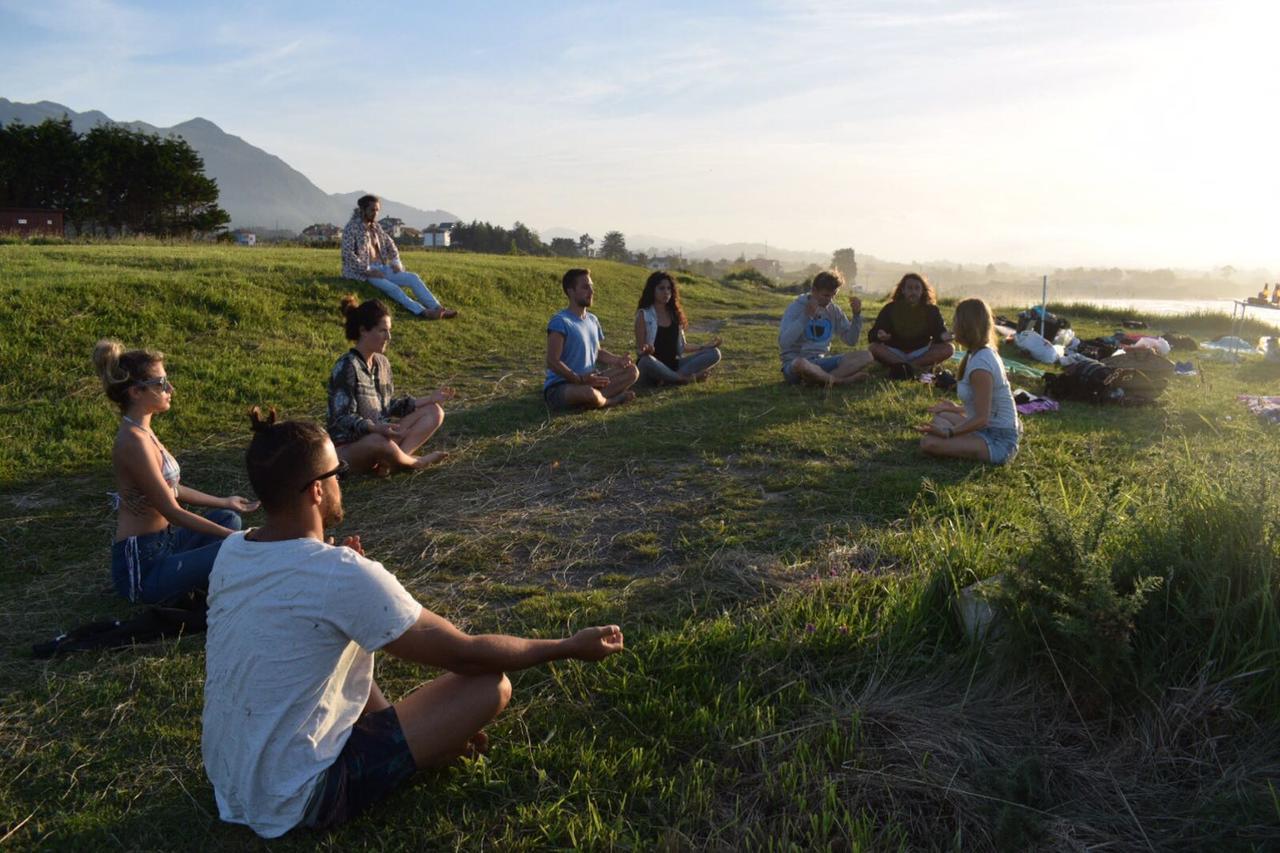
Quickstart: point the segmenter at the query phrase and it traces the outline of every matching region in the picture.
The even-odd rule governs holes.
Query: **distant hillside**
[[[233,227],[275,228],[296,231],[316,222],[329,222],[340,225],[349,218],[355,200],[367,190],[328,195],[280,158],[223,131],[214,123],[201,117],[164,129],[144,122],[116,122],[100,111],[78,113],[60,104],[44,101],[33,104],[16,103],[0,97],[0,125],[16,121],[35,125],[49,118],[69,117],[76,132],[84,132],[101,123],[115,123],[142,132],[179,136],[188,142],[204,160],[206,174],[217,181],[220,193],[219,203],[231,216]],[[441,221],[457,221],[459,217],[444,210],[425,210],[384,198],[382,215],[400,218],[413,227],[422,227]]]

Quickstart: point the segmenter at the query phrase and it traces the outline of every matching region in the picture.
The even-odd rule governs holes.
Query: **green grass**
[[[405,259],[462,318],[451,323],[414,321],[397,310],[391,356],[398,387],[416,392],[447,382],[460,392],[435,443],[454,452],[447,464],[425,474],[347,484],[345,533],[356,532],[423,602],[469,628],[554,636],[589,622],[621,622],[629,652],[598,666],[560,664],[513,675],[516,700],[492,728],[496,748],[488,760],[432,775],[332,835],[295,834],[271,846],[293,849],[548,848],[1052,848],[1082,846],[1265,849],[1279,845],[1280,640],[1275,428],[1265,429],[1234,400],[1236,393],[1280,394],[1280,369],[1253,359],[1235,365],[1203,360],[1203,377],[1179,379],[1159,408],[1106,410],[1078,404],[1027,420],[1023,453],[1004,470],[922,458],[911,430],[934,395],[922,385],[878,383],[824,394],[779,383],[775,322],[790,297],[693,278],[681,285],[694,339],[719,333],[726,357],[713,382],[643,396],[632,406],[587,416],[549,418],[539,396],[545,320],[562,305],[560,260],[412,252]],[[275,404],[290,416],[321,416],[326,372],[342,350],[336,250],[104,244],[0,246],[0,408],[7,436],[0,446],[0,591],[7,630],[0,652],[0,835],[16,847],[230,849],[260,846],[249,830],[221,824],[199,758],[203,638],[38,663],[29,644],[93,617],[126,612],[108,588],[109,450],[116,421],[88,365],[92,344],[104,334],[165,350],[176,403],[155,425],[192,486],[216,493],[248,490],[240,462],[250,404]],[[1129,649],[1102,689],[1083,679],[1091,652],[1053,612],[1027,607],[984,644],[968,641],[955,616],[956,589],[1002,573],[1039,571],[1047,514],[1080,537],[1108,518],[1088,566],[1122,595],[1142,576],[1161,581],[1132,620]],[[629,351],[631,321],[644,270],[592,262],[607,347]],[[377,679],[398,697],[429,674],[380,655]],[[1147,318],[1206,338],[1227,333],[1229,318]],[[1119,314],[1066,312],[1085,336],[1113,331]]]

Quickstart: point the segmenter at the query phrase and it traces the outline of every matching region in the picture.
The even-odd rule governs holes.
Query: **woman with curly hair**
[[[688,324],[681,305],[676,279],[667,271],[656,271],[648,277],[639,301],[634,328],[637,350],[637,364],[641,380],[647,384],[684,384],[705,379],[711,369],[721,360],[719,337],[704,346],[686,347],[684,331]]]
[[[113,446],[112,461],[118,491],[115,495],[118,518],[112,553],[112,578],[117,593],[131,601],[163,605],[192,592],[207,590],[209,574],[224,539],[242,527],[239,513],[255,511],[259,504],[239,496],[215,497],[181,484],[179,465],[152,430],[152,418],[170,410],[174,389],[166,375],[162,353],[141,349],[127,350],[116,340],[101,340],[94,349],[93,362],[108,398],[118,406],[122,416]],[[182,503],[212,508],[203,516],[183,508]]]

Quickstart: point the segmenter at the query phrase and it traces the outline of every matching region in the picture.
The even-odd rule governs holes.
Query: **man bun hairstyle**
[[[838,270],[826,270],[816,274],[812,280],[811,289],[817,289],[829,291],[834,291],[840,287],[845,283],[843,276]]]
[[[111,339],[102,339],[95,346],[92,357],[93,364],[109,400],[116,403],[122,412],[127,408],[129,401],[128,391],[134,384],[147,378],[146,374],[152,366],[162,363],[164,359],[163,353],[145,349],[125,350],[121,342]]]
[[[247,473],[254,492],[268,511],[285,508],[298,494],[299,487],[308,479],[322,473],[319,469],[324,448],[328,441],[327,432],[316,423],[305,421],[279,421],[276,409],[272,407],[264,414],[257,405],[248,410],[253,435],[245,456]]]
[[[589,269],[584,268],[571,268],[566,272],[562,278],[562,289],[567,294],[570,289],[574,287],[581,276],[590,275]]]
[[[371,329],[380,322],[383,317],[389,316],[389,312],[383,303],[376,299],[371,299],[359,304],[354,295],[349,294],[341,298],[340,305],[340,311],[344,318],[344,329],[346,338],[351,341],[358,341],[361,331]]]

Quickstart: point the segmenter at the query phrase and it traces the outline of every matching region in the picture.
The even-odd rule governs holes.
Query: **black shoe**
[[[901,380],[908,380],[914,378],[915,372],[909,364],[904,363],[900,363],[889,366],[888,371],[889,378]]]

